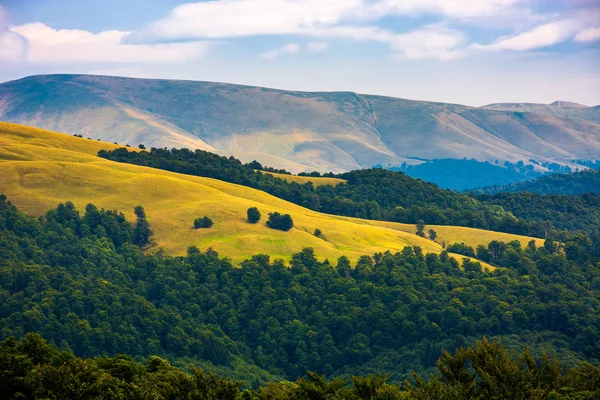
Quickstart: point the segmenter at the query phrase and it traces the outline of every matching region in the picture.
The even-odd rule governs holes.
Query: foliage
[[[255,223],[259,222],[261,218],[261,214],[257,207],[249,207],[247,211],[247,218],[250,223]]]
[[[530,193],[515,194],[511,197],[483,195],[476,197],[441,189],[434,184],[415,179],[400,172],[395,172],[378,168],[347,172],[336,177],[346,181],[335,185],[324,185],[316,187],[310,182],[302,184],[262,173],[232,157],[223,157],[202,150],[174,149],[170,150],[153,148],[148,152],[129,151],[125,148],[109,151],[101,150],[97,155],[111,160],[158,168],[180,173],[214,178],[259,189],[275,196],[313,210],[337,215],[414,224],[421,220],[430,225],[455,225],[486,229],[529,236],[546,237],[549,231],[555,229],[581,230],[594,234],[600,225],[600,197],[588,195],[572,197],[568,196],[546,196],[538,195],[533,200]]]
[[[269,218],[268,219],[267,224],[270,228],[285,231],[289,231],[293,226],[293,220],[289,214],[283,214],[283,215],[278,212],[274,212],[269,214]]]
[[[437,237],[437,232],[433,229],[429,229],[428,234],[429,239],[435,241],[435,240]]]
[[[194,229],[207,228],[213,227],[213,223],[212,219],[207,216],[203,216],[205,217],[200,217],[194,220]]]
[[[321,237],[322,233],[322,231],[318,228],[316,228],[314,232],[314,235],[317,237]]]
[[[0,389],[4,398],[127,399],[254,400],[316,400],[321,399],[364,400],[507,399],[524,400],[569,399],[590,400],[597,399],[600,377],[600,368],[584,363],[565,370],[558,360],[544,356],[538,361],[526,349],[516,359],[504,346],[484,340],[471,347],[458,349],[454,355],[444,351],[437,363],[438,372],[427,379],[415,374],[414,383],[406,382],[402,385],[390,384],[387,376],[353,376],[350,381],[338,378],[329,381],[324,375],[311,372],[293,382],[285,381],[275,382],[257,389],[241,390],[242,383],[221,378],[194,367],[188,373],[174,367],[166,360],[154,355],[141,362],[128,355],[82,359],[67,351],[59,351],[36,334],[29,333],[19,341],[12,336],[0,343],[0,358],[1,370]]]
[[[149,226],[143,207],[138,205],[134,208],[134,212],[137,218],[135,228],[133,234],[133,243],[141,247],[146,245],[150,243],[150,239],[152,232]]]
[[[421,237],[425,237],[425,224],[423,220],[418,220],[416,226],[416,235]]]
[[[118,212],[99,210],[90,205],[82,217],[68,202],[38,219],[22,214],[3,195],[0,199],[0,337],[21,336],[34,331],[80,357],[112,356],[122,353],[140,357],[156,355],[176,363],[206,363],[254,381],[259,369],[292,380],[309,370],[334,376],[371,373],[384,369],[395,382],[408,377],[409,371],[428,372],[442,348],[451,351],[473,343],[483,335],[500,338],[512,346],[531,345],[536,352],[541,348],[551,348],[571,364],[578,359],[596,362],[600,359],[600,237],[582,234],[548,241],[541,247],[491,242],[488,248],[491,263],[504,267],[488,273],[477,263],[466,260],[461,265],[446,253],[425,255],[419,247],[408,247],[399,253],[380,253],[360,259],[354,267],[344,256],[335,263],[319,262],[310,248],[294,255],[289,267],[267,255],[256,255],[237,268],[210,249],[204,253],[191,246],[186,256],[170,257],[162,253],[146,254],[132,244],[132,227]],[[259,368],[242,372],[235,370],[240,362]]]
[[[397,167],[388,167],[393,171],[401,171],[412,177],[436,184],[443,188],[461,191],[496,185],[506,185],[540,177],[543,173],[534,169],[534,165],[521,162],[515,163],[506,162],[499,166],[497,162],[471,160],[466,159],[440,159],[428,160],[422,163],[410,166],[406,162]]]
[[[529,192],[545,194],[579,195],[587,193],[594,193],[600,196],[600,169],[592,169],[565,174],[554,174],[545,176],[534,180],[506,185],[486,187],[475,191],[477,193],[494,194],[504,192]]]

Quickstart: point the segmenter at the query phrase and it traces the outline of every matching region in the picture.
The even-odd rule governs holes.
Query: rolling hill
[[[475,190],[476,193],[494,194],[504,192],[530,192],[542,194],[550,194],[579,195],[587,193],[595,193],[600,195],[600,170],[593,169],[564,174],[554,174],[545,176],[529,181],[514,183],[507,185],[502,185],[486,187],[481,189]]]
[[[528,103],[502,103],[490,104],[481,108],[492,110],[516,112],[525,112],[546,115],[554,115],[563,117],[584,119],[596,123],[600,123],[600,106],[590,107],[576,103],[559,101],[557,101],[550,104]]]
[[[212,179],[179,174],[161,170],[105,160],[95,155],[101,149],[115,149],[115,145],[8,123],[0,123],[0,193],[4,194],[21,209],[38,216],[61,202],[72,201],[80,211],[90,202],[107,209],[119,209],[133,219],[132,208],[143,204],[155,235],[156,245],[171,254],[183,254],[191,244],[203,249],[210,247],[238,262],[254,254],[265,253],[285,259],[305,247],[313,247],[320,257],[334,259],[344,255],[356,260],[361,255],[389,250],[397,251],[408,245],[418,245],[430,253],[443,250],[439,244],[414,235],[415,227],[411,225],[333,216],[312,211],[250,188]],[[524,244],[533,238],[470,228],[447,226],[432,226],[438,233],[438,243],[464,242],[473,246],[496,240],[508,241],[519,240]],[[276,211],[290,213],[296,225],[289,233],[270,229],[264,225],[267,213]],[[208,214],[216,223],[210,230],[195,230],[191,228],[194,218]],[[247,207],[258,207],[263,215],[261,223],[253,225],[245,221]],[[323,231],[324,239],[312,235],[316,227]]]
[[[159,147],[183,147],[204,149],[234,156],[246,162],[256,159],[263,164],[295,172],[313,170],[337,172],[368,167],[378,164],[391,165],[420,162],[409,157],[428,158],[473,158],[479,160],[517,160],[562,161],[577,159],[594,159],[600,157],[600,126],[597,120],[580,118],[577,113],[587,112],[587,108],[575,107],[576,112],[565,116],[509,109],[475,108],[459,105],[409,100],[344,92],[296,92],[220,83],[168,80],[155,80],[83,75],[47,75],[30,77],[0,85],[0,120],[82,135],[105,141]]]

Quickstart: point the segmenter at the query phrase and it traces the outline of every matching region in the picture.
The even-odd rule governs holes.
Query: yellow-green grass
[[[419,245],[427,252],[441,252],[440,244],[414,235],[410,225],[356,219],[318,213],[274,197],[264,192],[212,179],[192,176],[106,160],[95,156],[98,149],[115,149],[115,145],[0,122],[0,193],[6,194],[19,208],[34,215],[41,215],[61,202],[72,201],[80,211],[90,202],[104,208],[122,210],[130,220],[134,218],[132,210],[136,205],[143,205],[155,235],[156,248],[160,247],[170,254],[183,254],[189,246],[195,245],[202,249],[210,247],[237,263],[252,255],[262,253],[287,260],[304,247],[313,247],[320,259],[327,258],[333,260],[343,255],[355,260],[362,255],[389,250],[395,253],[408,245]],[[516,236],[466,228],[437,227],[439,233],[447,242],[462,241],[476,246],[480,234],[507,242]],[[265,226],[266,214],[276,211],[291,214],[296,225],[290,232],[276,231]],[[191,228],[194,218],[207,215],[215,221],[213,228],[195,230]],[[264,216],[259,224],[246,223],[246,209],[257,206]],[[322,230],[325,239],[315,237],[313,233],[316,227]],[[523,238],[524,243],[531,238]]]
[[[345,181],[344,179],[328,177],[317,177],[303,176],[283,174],[270,172],[266,172],[262,171],[263,173],[267,173],[279,178],[283,179],[289,182],[295,182],[301,184],[312,182],[314,187],[317,187],[327,185],[335,186]]]

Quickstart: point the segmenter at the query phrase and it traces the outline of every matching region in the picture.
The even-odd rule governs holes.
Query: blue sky
[[[216,0],[193,2],[170,0],[0,0],[0,82],[35,74],[60,73],[88,73],[153,78],[187,79],[229,82],[298,90],[344,90],[416,99],[479,105],[495,102],[551,102],[559,99],[591,105],[600,104],[600,0]]]

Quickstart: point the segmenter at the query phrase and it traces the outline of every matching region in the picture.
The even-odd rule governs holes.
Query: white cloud
[[[261,58],[268,60],[273,60],[277,58],[283,54],[298,53],[300,50],[300,45],[291,43],[293,44],[287,44],[279,48],[260,54]]]
[[[578,33],[575,37],[575,41],[582,42],[588,42],[600,40],[600,28],[588,28]]]
[[[472,49],[481,50],[509,50],[520,51],[531,50],[550,46],[567,41],[575,35],[582,27],[581,21],[576,20],[564,20],[541,25],[531,30],[511,37],[503,37],[488,45],[475,44],[471,46]]]
[[[202,42],[172,43],[160,44],[124,44],[122,39],[132,32],[122,31],[104,31],[96,34],[82,30],[53,29],[39,22],[10,27],[10,33],[18,35],[26,41],[27,49],[24,55],[26,61],[34,63],[95,62],[120,63],[134,62],[145,63],[174,63],[183,62],[197,58],[204,54],[209,44]]]
[[[318,42],[311,42],[306,45],[306,52],[310,54],[316,54],[321,53],[327,50],[328,46],[326,43]]]
[[[147,41],[200,38],[226,38],[255,35],[302,34],[313,29],[335,26],[345,23],[352,23],[376,20],[385,16],[395,15],[408,16],[437,15],[450,18],[484,18],[512,11],[528,0],[326,0],[213,0],[200,2],[183,4],[175,7],[167,17],[155,22],[143,30],[132,35],[128,40]]]
[[[25,42],[22,37],[8,30],[8,16],[2,5],[0,5],[0,61],[11,62],[22,60],[25,52]]]
[[[421,29],[402,35],[397,35],[392,44],[392,48],[406,58],[418,60],[418,59],[435,58],[443,60],[450,60],[462,56],[462,52],[458,49],[466,42],[465,36],[459,32],[446,29]]]

